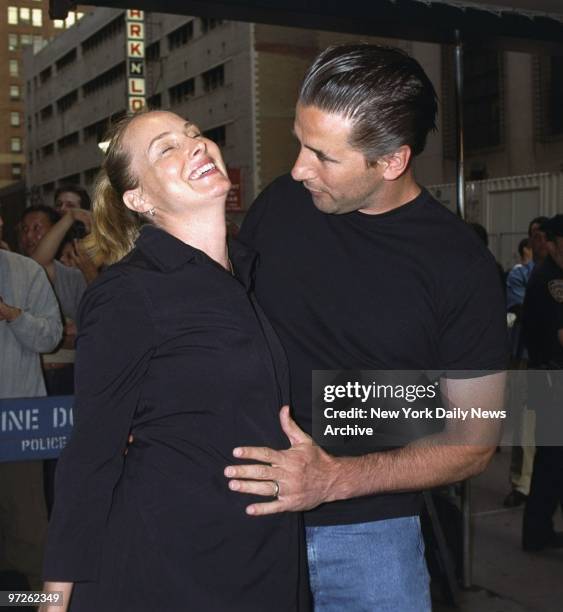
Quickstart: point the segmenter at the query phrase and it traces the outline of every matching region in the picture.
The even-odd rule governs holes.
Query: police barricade
[[[57,458],[69,439],[73,423],[73,415],[72,411],[74,396],[53,396],[49,397],[8,399],[0,399],[0,462],[7,462],[52,459]]]

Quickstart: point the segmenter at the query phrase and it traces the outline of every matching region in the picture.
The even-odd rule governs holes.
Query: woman
[[[226,243],[225,203],[230,184],[218,146],[202,136],[194,125],[171,113],[155,111],[124,120],[111,139],[94,199],[94,236],[105,262],[122,259],[103,273],[87,290],[79,312],[76,372],[75,426],[72,437],[59,461],[55,504],[50,525],[45,564],[46,590],[73,589],[69,608],[72,612],[289,611],[301,610],[301,535],[298,516],[290,514],[256,518],[244,514],[249,499],[229,490],[222,472],[232,461],[232,449],[240,444],[288,447],[278,423],[278,411],[285,397],[286,365],[281,347],[249,291],[253,255],[234,242]],[[151,221],[139,230],[136,215]],[[272,481],[272,497],[278,486]]]

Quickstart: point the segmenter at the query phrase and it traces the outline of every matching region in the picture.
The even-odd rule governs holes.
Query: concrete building
[[[358,40],[357,36],[292,28],[151,13],[145,13],[145,91],[150,107],[171,109],[192,119],[204,132],[219,143],[241,197],[231,199],[232,210],[244,210],[263,186],[290,168],[298,147],[291,133],[296,94],[303,73],[318,50],[336,42]],[[110,121],[126,111],[127,101],[125,10],[100,8],[95,11],[35,55],[26,58],[29,169],[27,175],[27,186],[36,188],[46,201],[60,182],[77,181],[90,188],[103,157],[97,146]],[[468,48],[466,52],[466,165],[468,177],[473,180],[512,175],[559,171],[563,169],[563,63],[560,58],[538,58],[518,53],[500,53]],[[455,117],[454,113],[452,49],[434,44],[388,40],[417,57],[431,77],[442,100],[438,132],[430,136],[426,151],[415,163],[420,182],[427,184],[443,184],[455,180]]]
[[[29,48],[36,53],[59,33],[72,25],[83,15],[82,11],[72,11],[66,20],[51,21],[48,16],[49,0],[1,0],[0,5],[0,40],[4,41],[0,46],[0,81],[4,84],[3,93],[0,97],[0,188],[9,185],[22,179],[25,165],[24,144],[25,129],[24,114],[25,81],[23,77],[22,54],[25,49]]]

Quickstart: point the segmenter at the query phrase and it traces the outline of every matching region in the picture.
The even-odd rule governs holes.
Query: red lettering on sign
[[[132,37],[141,37],[142,35],[142,28],[140,24],[131,24],[129,25],[130,35]]]
[[[140,98],[132,98],[131,97],[129,106],[130,106],[130,111],[135,112],[139,111],[143,109],[145,105],[145,103],[144,99]]]
[[[142,57],[143,55],[141,49],[141,43],[139,42],[135,43],[131,42],[129,44],[129,55],[132,56],[138,55],[136,56]]]

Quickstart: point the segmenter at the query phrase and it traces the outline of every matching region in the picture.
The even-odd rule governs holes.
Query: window
[[[16,51],[18,48],[18,36],[19,35],[10,33],[9,35],[8,33],[8,47],[9,51]]]
[[[22,165],[20,164],[12,164],[12,177],[17,179],[21,178],[22,174]]]
[[[221,65],[207,71],[202,74],[204,89],[206,91],[210,91],[215,89],[224,85],[224,65]]]
[[[147,62],[156,61],[160,59],[160,41],[156,41],[146,47],[146,58]]]
[[[75,90],[57,100],[57,113],[64,113],[75,104],[78,100],[78,90]]]
[[[22,47],[27,46],[31,46],[33,43],[33,39],[32,35],[28,34],[21,34],[20,37],[20,44]]]
[[[112,38],[124,30],[124,16],[121,15],[96,32],[82,43],[82,48],[83,54],[93,50],[107,40]]]
[[[83,133],[84,137],[84,141],[96,140],[96,142],[101,142],[106,133],[108,128],[108,119],[103,119],[99,121],[85,127]]]
[[[41,84],[45,83],[51,78],[52,74],[52,70],[51,65],[40,72],[40,76],[39,74]]]
[[[170,88],[169,87],[170,104],[173,105],[178,104],[188,99],[189,97],[194,95],[195,89],[195,80],[191,78],[187,80]]]
[[[26,7],[21,7],[19,10],[19,18],[21,23],[24,24],[30,24],[31,22],[31,9]]]
[[[152,110],[153,109],[160,109],[162,106],[162,97],[160,93],[158,93],[148,98],[147,103],[148,108]]]
[[[47,42],[47,40],[43,39],[43,37],[39,35],[34,35],[33,38],[33,50],[34,54],[39,52],[40,50],[46,46]]]
[[[42,27],[43,23],[42,15],[42,11],[43,10],[34,8],[33,10],[32,8],[32,25],[35,27]]]
[[[76,14],[72,11],[70,11],[65,21],[65,27],[68,28],[75,24],[76,20]]]
[[[45,106],[47,107],[42,108],[40,112],[40,116],[42,121],[49,119],[53,114],[53,106],[51,105]]]
[[[84,172],[84,181],[86,185],[92,185],[95,179],[99,172],[100,168],[99,167],[96,167],[88,169]]]
[[[219,19],[207,18],[203,18],[201,19],[201,23],[202,33],[206,33],[210,30],[215,29],[215,28],[223,23],[223,20]]]
[[[539,95],[536,102],[537,106],[536,114],[536,132],[539,138],[546,141],[563,136],[563,119],[561,111],[563,104],[563,57],[557,56],[540,56],[535,59],[535,67],[536,77],[539,88]]]
[[[9,62],[9,73],[11,77],[18,77],[19,75],[19,69],[18,60],[14,59],[10,59]]]
[[[59,179],[58,184],[60,186],[70,184],[80,184],[81,180],[80,177],[80,173],[76,173],[76,174],[69,175]]]
[[[19,127],[21,124],[20,113],[18,112],[12,111],[14,112],[10,112],[10,125],[13,127]]]
[[[185,24],[178,28],[168,35],[168,40],[169,50],[172,50],[182,46],[188,43],[193,36],[193,21],[189,21],[191,22]]]
[[[10,99],[13,100],[19,100],[20,98],[20,89],[19,85],[10,85]]]
[[[93,79],[85,84],[82,89],[85,97],[89,96],[97,91],[110,85],[119,80],[123,80],[125,73],[125,62],[122,62]]]
[[[496,50],[474,47],[467,45],[464,56],[464,97],[463,104],[464,142],[465,150],[469,153],[502,145],[504,132],[503,89],[503,55]],[[454,78],[455,68],[452,54],[445,46],[443,52],[442,106],[444,149],[445,157],[455,158],[457,141],[455,128],[456,116],[454,100],[455,84]]]
[[[17,137],[12,137],[10,141],[10,148],[11,152],[18,153],[22,152],[22,143],[21,138]]]
[[[79,135],[78,131],[67,135],[57,141],[58,149],[60,151],[72,146],[78,145],[79,141]]]
[[[8,20],[8,24],[11,25],[18,25],[18,9],[19,8],[10,6],[7,8]]]
[[[76,47],[56,61],[56,67],[57,73],[63,69],[67,66],[75,61],[77,57],[77,52]]]
[[[203,132],[203,135],[211,140],[217,144],[221,148],[226,145],[226,129],[224,125],[207,130]]]
[[[468,151],[484,148],[497,146],[501,144],[501,56],[497,51],[484,49],[473,49],[469,47],[464,59],[464,102],[463,106],[464,118],[465,146]]]
[[[54,151],[54,147],[53,143],[50,143],[42,147],[41,151],[42,155],[43,158],[48,157],[52,155]]]

